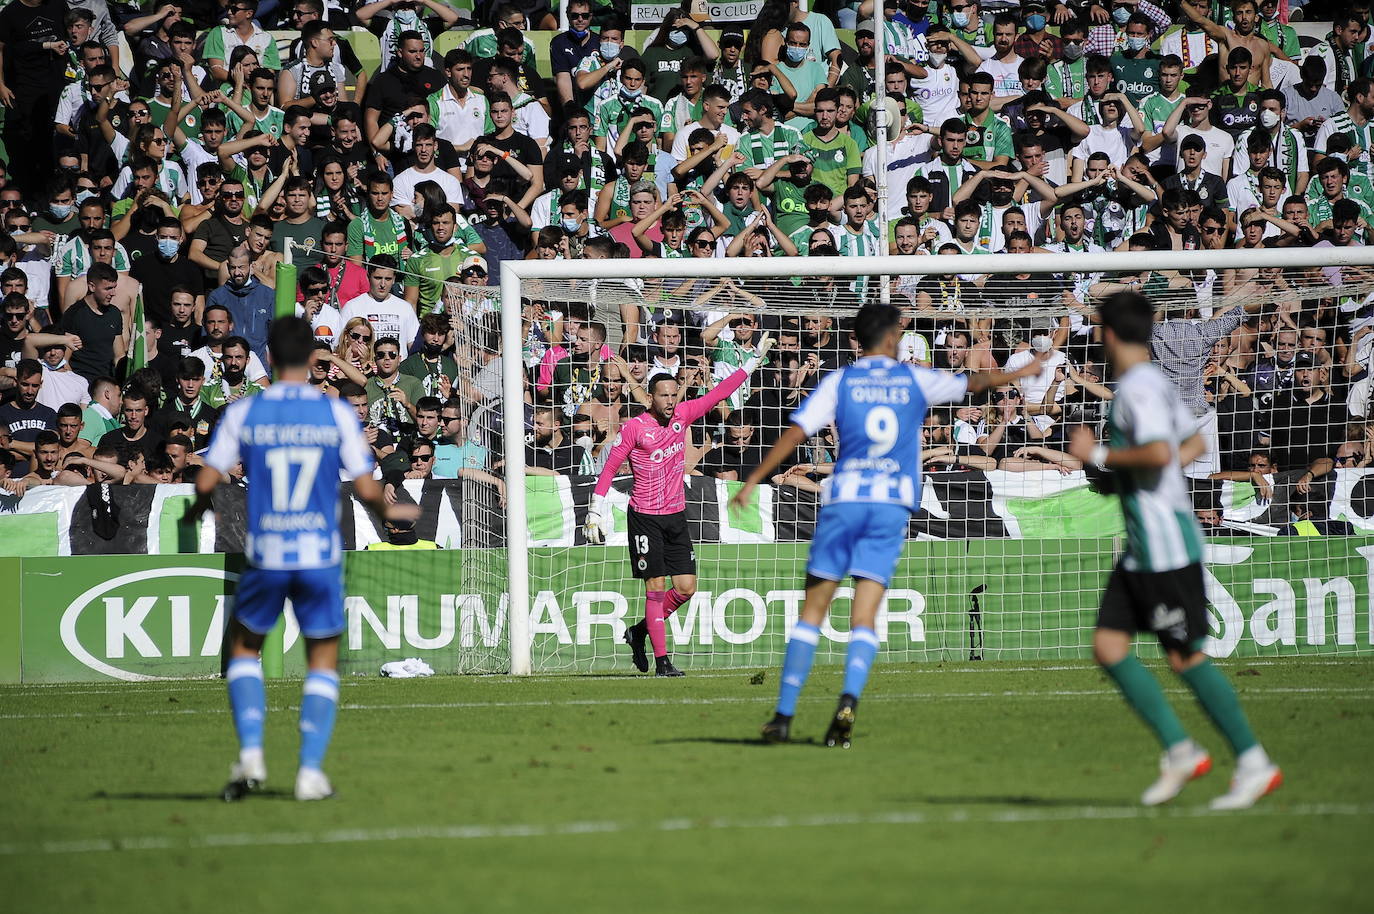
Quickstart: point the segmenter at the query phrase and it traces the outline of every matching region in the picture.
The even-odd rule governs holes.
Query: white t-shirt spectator
[[[899,219],[906,204],[905,192],[907,184],[920,166],[932,159],[933,134],[923,133],[915,135],[904,135],[894,144],[889,145],[887,166],[888,188],[888,219]],[[872,146],[864,151],[862,158],[862,174],[870,176],[876,176],[877,146]]]
[[[1202,137],[1206,145],[1206,155],[1202,164],[1203,170],[1227,180],[1229,176],[1223,172],[1224,162],[1235,154],[1235,141],[1228,132],[1216,127],[1210,127],[1204,131],[1190,127],[1180,126],[1176,129],[1175,152],[1174,161],[1183,162],[1177,148],[1184,138],[1192,134],[1196,134]]]
[[[393,195],[390,206],[413,206],[415,186],[424,181],[433,181],[443,189],[449,202],[456,210],[463,204],[464,200],[461,184],[453,175],[437,167],[432,171],[427,173],[421,172],[413,167],[405,170],[395,176],[393,183]]]
[[[206,345],[192,352],[191,356],[199,358],[205,366],[204,380],[206,384],[213,383],[215,376],[215,365],[222,360],[222,355],[215,353]],[[268,377],[266,370],[257,354],[250,351],[245,375],[250,380],[257,383]]]
[[[687,124],[677,131],[671,151],[672,156],[679,162],[685,161],[688,157],[688,137],[698,129],[709,129],[714,134],[724,133],[729,144],[737,144],[740,137],[739,131],[727,124],[723,124],[719,131],[715,130],[698,121]]]
[[[89,402],[88,382],[85,378],[69,370],[51,370],[43,363],[42,386],[36,399],[39,403],[56,411],[63,405],[69,402],[84,406]]]
[[[342,311],[340,324],[344,326],[355,317],[365,317],[372,326],[374,333],[374,347],[383,337],[393,337],[398,340],[402,360],[409,354],[409,347],[418,335],[419,323],[413,307],[401,298],[391,295],[379,302],[369,294],[363,294],[346,303]]]
[[[1089,128],[1089,135],[1074,148],[1072,156],[1086,161],[1095,152],[1102,152],[1108,155],[1112,165],[1121,165],[1128,159],[1131,153],[1134,131],[1123,127],[1108,128],[1096,123]]]
[[[310,320],[315,337],[317,341],[328,343],[332,349],[337,343],[337,337],[345,325],[342,319],[340,310],[326,303],[320,309]],[[296,316],[304,316],[304,309],[298,302],[296,309]]]

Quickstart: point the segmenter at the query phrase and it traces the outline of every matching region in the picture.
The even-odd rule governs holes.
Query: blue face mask
[[[967,13],[962,11],[958,11],[951,14],[951,21],[954,26],[961,29],[966,28],[969,23],[969,17]]]
[[[579,39],[585,38],[590,31],[587,29],[576,29],[570,27],[569,32],[575,37]]]
[[[808,52],[808,48],[803,48],[788,46],[786,49],[786,55],[788,60],[793,63],[799,63],[804,60]]]
[[[159,238],[157,244],[158,252],[160,256],[169,260],[175,257],[179,251],[180,245],[178,241],[174,239],[165,239]]]
[[[602,41],[599,46],[599,53],[603,60],[612,60],[619,56],[621,49],[620,45],[611,41]]]
[[[1038,32],[1045,28],[1046,22],[1045,16],[1038,14],[1033,14],[1026,17],[1025,24],[1028,30],[1032,32]]]
[[[670,46],[677,47],[684,45],[688,40],[686,30],[676,29],[669,32],[667,38]]]
[[[580,226],[580,220],[572,217],[563,217],[561,220],[561,225],[565,232],[572,234],[577,232]]]
[[[1130,9],[1126,7],[1118,7],[1113,9],[1111,14],[1114,21],[1119,25],[1125,25],[1131,15]]]
[[[59,221],[64,221],[71,217],[75,209],[74,205],[68,204],[59,205],[53,204],[49,206],[51,214]]]
[[[1128,36],[1125,41],[1125,47],[1132,52],[1137,52],[1148,46],[1149,41],[1147,37],[1135,36]]]
[[[642,88],[631,89],[622,85],[620,89],[620,94],[627,99],[635,99],[641,96],[643,92]]]

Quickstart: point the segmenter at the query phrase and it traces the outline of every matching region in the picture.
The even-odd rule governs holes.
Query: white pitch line
[[[473,701],[360,704],[343,703],[341,710],[346,712],[416,710],[466,710],[532,708],[695,705],[700,706],[765,703],[772,692],[761,692],[755,696],[721,696],[709,698],[666,697],[510,701]],[[1027,691],[1006,690],[954,693],[922,692],[894,693],[876,693],[865,697],[865,703],[904,701],[972,701],[1018,699],[1077,699],[1116,700],[1120,694],[1112,689]],[[102,719],[107,718],[165,716],[228,715],[227,708],[189,708],[118,711],[0,714],[0,720]],[[1285,698],[1303,699],[1308,698],[1374,696],[1374,687],[1276,687],[1256,691],[1242,690],[1245,701]],[[285,712],[297,710],[297,705],[277,705],[269,707],[270,712]],[[829,695],[809,695],[803,701],[830,701]],[[1188,689],[1170,688],[1163,691],[1172,694],[1191,694]]]
[[[1136,806],[990,810],[977,808],[950,809],[937,812],[913,811],[784,815],[755,818],[674,818],[645,823],[608,820],[558,823],[456,824],[286,832],[210,834],[190,836],[130,836],[0,844],[0,856],[43,855],[72,855],[129,851],[152,851],[329,844],[353,844],[421,841],[489,840],[651,832],[718,831],[884,826],[1011,824],[1129,820],[1182,820],[1230,816],[1278,818],[1374,817],[1374,804],[1319,803],[1288,806],[1273,802],[1241,813],[1216,813],[1203,806],[1154,809]]]
[[[67,683],[32,683],[0,686],[0,698],[19,699],[30,697],[48,697],[48,693],[59,692],[63,695],[128,695],[223,690],[224,684],[218,675],[194,677],[169,683],[131,683],[105,688],[84,688]],[[1001,661],[976,662],[961,660],[923,662],[919,668],[898,668],[880,666],[871,672],[871,676],[944,675],[1064,672],[1090,672],[1099,669],[1094,661],[1066,661],[1056,665],[1008,667],[997,666]],[[514,677],[501,673],[453,674],[469,682],[491,684],[493,688],[517,688],[534,682],[633,683],[641,678],[627,672],[622,676],[609,673],[539,673],[529,677]],[[1352,666],[1358,664],[1368,666],[1374,657],[1361,655],[1347,658],[1311,658],[1299,657],[1268,659],[1232,658],[1214,662],[1224,671],[1234,667],[1317,666]],[[758,672],[758,666],[717,670],[702,670],[690,672],[693,679],[732,679]],[[347,688],[375,681],[380,677],[351,674],[342,678],[341,687]],[[292,677],[280,680],[268,680],[268,686],[298,684],[300,678]],[[941,663],[959,663],[959,667],[944,667]],[[1154,663],[1162,666],[1162,660],[1154,659]],[[771,665],[766,671],[777,672]]]

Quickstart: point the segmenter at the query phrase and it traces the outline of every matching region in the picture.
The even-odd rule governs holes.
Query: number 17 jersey
[[[861,503],[901,505],[914,512],[920,504],[921,432],[928,406],[962,400],[967,391],[967,379],[961,375],[914,366],[883,356],[868,356],[845,368],[830,372],[792,415],[790,420],[811,437],[833,421],[837,431],[838,455],[834,472],[823,488],[822,504]]]
[[[247,530],[244,550],[251,565],[264,570],[303,570],[334,567],[341,562],[342,540],[339,524],[341,472],[349,480],[372,473],[373,459],[352,408],[304,383],[278,382],[259,394],[230,404],[219,424],[204,461],[225,476],[241,459],[247,482]]]

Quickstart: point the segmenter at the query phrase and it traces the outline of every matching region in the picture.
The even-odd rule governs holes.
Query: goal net
[[[808,545],[836,447],[829,428],[804,443],[739,512],[728,502],[821,377],[856,358],[849,322],[862,302],[886,298],[903,313],[902,360],[943,369],[978,371],[1017,366],[1048,350],[1043,373],[931,413],[922,432],[926,476],[907,544],[876,629],[891,661],[1086,658],[1101,585],[1124,541],[1116,497],[1098,494],[1067,450],[1067,438],[1082,424],[1101,434],[1113,387],[1093,318],[1096,302],[1113,291],[1138,288],[1160,309],[1153,353],[1193,412],[1209,452],[1186,470],[1196,513],[1206,533],[1214,656],[1370,653],[1374,547],[1362,536],[1374,530],[1374,421],[1369,418],[1374,331],[1374,249],[1223,251],[836,258],[531,261],[504,264],[499,299],[484,290],[449,289],[467,324],[472,383],[458,385],[473,442],[493,456],[487,472],[503,472],[504,494],[478,479],[464,513],[463,586],[504,611],[512,672],[630,672],[623,630],[644,616],[644,586],[633,575],[627,548],[628,461],[611,487],[612,530],[604,546],[586,543],[582,522],[619,425],[643,411],[648,380],[663,373],[675,376],[686,399],[703,395],[743,362],[763,332],[776,338],[773,354],[737,391],[690,428],[684,489],[698,572],[698,592],[667,619],[668,650],[684,670],[775,666],[801,607]],[[820,647],[821,662],[842,660],[849,589],[842,588]]]

